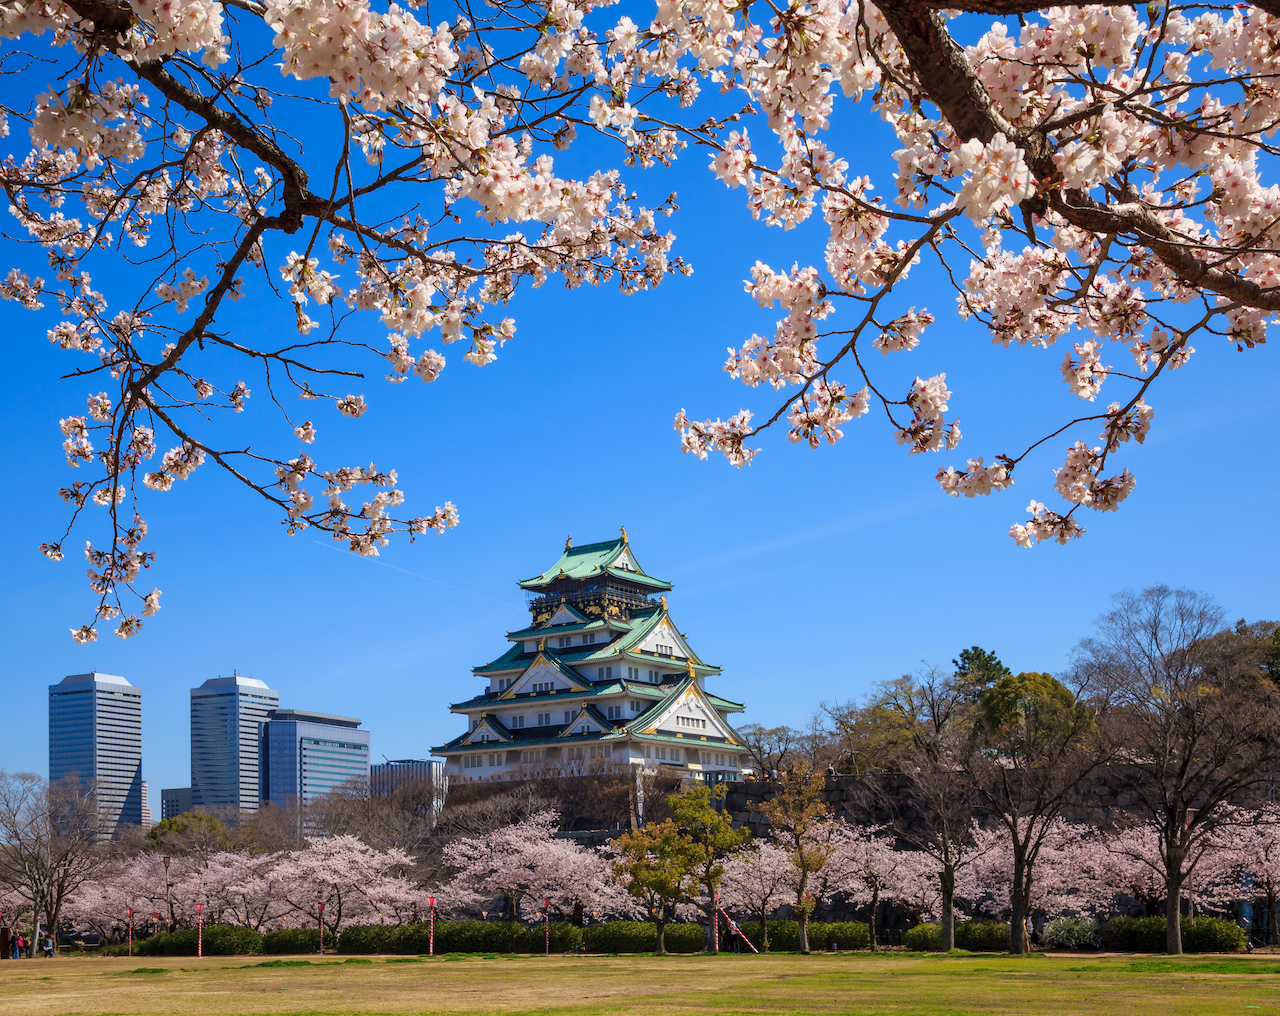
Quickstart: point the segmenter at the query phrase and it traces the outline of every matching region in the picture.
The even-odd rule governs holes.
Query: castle
[[[446,759],[444,773],[452,782],[659,768],[714,781],[736,781],[752,770],[744,745],[727,718],[745,707],[706,691],[705,680],[722,672],[696,655],[670,618],[666,597],[672,583],[648,575],[635,559],[624,527],[618,539],[573,547],[569,540],[561,557],[547,571],[518,583],[528,597],[531,625],[506,634],[511,647],[496,659],[472,671],[485,682],[481,693],[449,708],[467,717],[467,731],[432,752]]]

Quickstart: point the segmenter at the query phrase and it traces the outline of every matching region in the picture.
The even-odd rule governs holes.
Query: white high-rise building
[[[191,691],[191,804],[196,807],[232,807],[255,812],[259,806],[259,726],[279,704],[279,694],[260,680],[235,675],[210,679]]]
[[[121,677],[94,672],[68,676],[58,684],[49,687],[49,779],[57,780],[77,772],[82,782],[95,784],[102,835],[109,839],[121,824],[142,824],[143,802],[141,724],[141,690]]]

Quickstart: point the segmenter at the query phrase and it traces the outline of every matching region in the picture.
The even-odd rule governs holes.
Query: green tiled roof
[[[552,626],[543,626],[535,625],[516,631],[507,633],[507,637],[513,639],[521,638],[526,639],[551,635],[561,635],[589,629],[594,626],[604,626],[620,631],[625,631],[631,628],[631,622],[615,618],[596,618],[577,623]]]
[[[517,583],[523,589],[538,589],[560,578],[582,579],[607,573],[613,576],[655,589],[667,590],[671,588],[671,583],[649,576],[641,570],[634,572],[610,567],[624,551],[630,549],[625,536],[614,540],[567,547],[559,560],[543,573]]]
[[[525,654],[523,644],[517,643],[512,646],[498,658],[484,665],[472,669],[474,674],[492,673],[492,672],[519,668],[521,664],[517,658]]]

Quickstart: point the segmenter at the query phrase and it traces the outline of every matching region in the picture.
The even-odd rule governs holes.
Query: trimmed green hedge
[[[939,946],[941,931],[941,925],[933,923],[922,923],[909,929],[904,933],[902,941],[906,950],[919,952],[936,951]]]
[[[957,921],[955,927],[955,947],[972,952],[1006,952],[1010,947],[1010,928],[1008,924],[977,921]]]
[[[657,952],[656,926],[650,922],[624,921],[609,921],[591,925],[584,929],[584,941],[587,952],[596,953],[632,953]],[[666,925],[664,937],[667,951],[673,953],[694,953],[704,951],[704,928],[699,924],[671,923]]]
[[[319,937],[318,928],[290,928],[267,932],[262,939],[262,952],[269,955],[284,955],[318,953]],[[324,935],[324,945],[326,950],[332,950],[334,944],[331,932],[326,927]],[[342,931],[342,938],[348,932]]]
[[[842,951],[869,948],[870,936],[868,926],[862,922],[821,922],[811,921],[808,930],[810,951],[825,951],[831,942],[836,942]],[[767,929],[769,952],[794,952],[800,950],[799,923],[793,920],[770,920]],[[757,949],[761,948],[759,921],[753,920],[739,923],[747,937]]]
[[[991,922],[973,921],[955,921],[955,947],[973,952],[1003,952],[1009,949],[1009,925]],[[926,923],[915,926],[903,934],[903,946],[912,951],[937,951],[940,947],[941,925],[933,923]]]
[[[542,953],[546,947],[545,930],[541,923],[528,927],[512,921],[436,921],[434,953]],[[342,931],[338,951],[345,954],[395,954],[414,955],[427,954],[430,946],[430,927],[428,922],[395,926],[385,925],[352,926]],[[550,929],[551,952],[569,952],[583,944],[583,931],[567,922],[552,922]]]
[[[1181,918],[1182,943],[1184,951],[1190,953],[1219,952],[1235,952],[1244,948],[1248,932],[1231,922],[1211,917],[1201,917],[1193,919]],[[1167,950],[1167,919],[1158,915],[1143,918],[1115,917],[1107,927],[1106,937],[1108,946],[1118,951],[1159,953]]]
[[[202,952],[206,955],[240,955],[255,954],[262,950],[263,937],[253,929],[226,925],[207,925],[202,930]],[[169,933],[154,934],[144,939],[135,941],[133,951],[135,956],[195,956],[197,952],[197,931],[193,929],[184,929]]]

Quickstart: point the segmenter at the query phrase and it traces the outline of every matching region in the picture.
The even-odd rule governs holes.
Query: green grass
[[[36,984],[30,976],[32,963],[0,963],[0,1004],[17,1016],[224,1016],[423,1016],[444,1012],[452,1016],[955,1016],[1240,1016],[1280,1016],[1280,955],[1171,957],[1052,955],[1031,956],[844,953],[839,955],[543,956],[454,955],[433,957],[303,958],[218,957],[216,963],[156,957],[153,967],[133,968],[126,958],[63,959],[35,968],[52,979]],[[123,976],[181,971],[182,977]]]

